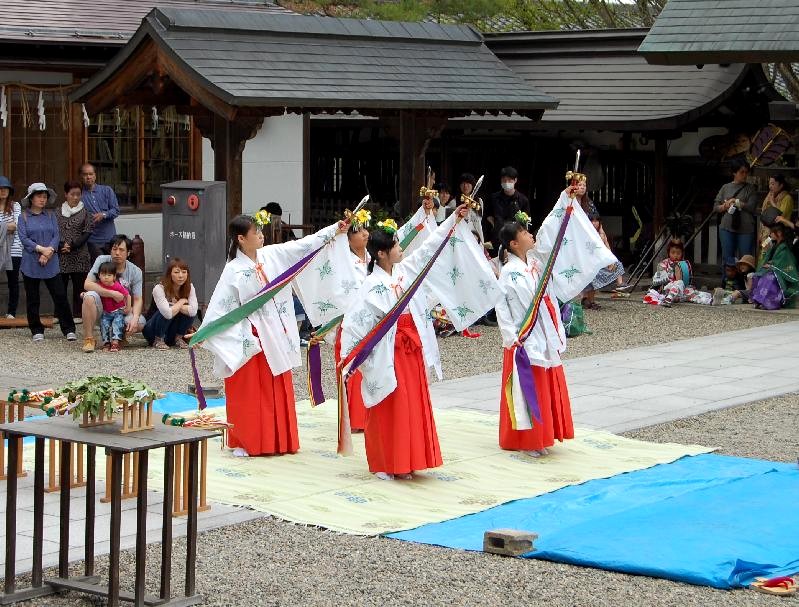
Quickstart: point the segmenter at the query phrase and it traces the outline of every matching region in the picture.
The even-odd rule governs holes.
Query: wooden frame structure
[[[493,55],[478,32],[468,27],[265,14],[253,11],[228,14],[221,11],[185,10],[164,8],[151,10],[130,42],[102,70],[71,95],[71,100],[83,102],[91,115],[119,105],[174,105],[178,112],[191,115],[200,132],[211,141],[214,152],[214,180],[227,181],[229,217],[242,211],[242,156],[245,143],[260,130],[264,117],[287,113],[314,114],[357,113],[379,117],[399,142],[399,198],[403,211],[409,211],[424,177],[424,154],[431,139],[438,136],[449,118],[472,114],[517,114],[537,121],[545,110],[557,107],[557,100],[533,89]]]

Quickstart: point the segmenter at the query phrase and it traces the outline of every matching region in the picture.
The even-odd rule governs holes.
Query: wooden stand
[[[89,414],[88,412],[83,412],[83,419],[79,426],[81,428],[87,428],[110,424],[114,424],[113,416],[111,415],[106,416],[105,409],[101,407],[99,411],[98,415]]]
[[[138,482],[139,452],[125,453],[122,457],[121,499],[126,499],[138,497]],[[112,501],[113,494],[112,471],[112,459],[110,455],[106,455],[106,487],[104,497],[100,498],[100,503],[108,503]]]
[[[25,417],[25,404],[6,401],[0,401],[0,423],[12,423],[16,421],[24,421]],[[0,433],[0,480],[7,479],[5,462],[6,458],[6,442],[4,434]],[[23,470],[22,452],[23,448],[22,441],[19,441],[18,447],[17,464],[17,477],[24,477],[28,474]]]
[[[61,486],[64,481],[61,477],[60,471],[63,469],[59,461],[60,454],[63,448],[60,441],[52,439],[48,439],[49,452],[48,469],[48,484],[44,491],[48,493],[56,492],[61,490]],[[84,445],[77,443],[71,443],[71,455],[69,463],[69,488],[86,487],[84,461]]]
[[[188,467],[189,457],[187,444],[175,449],[174,474],[174,489],[173,516],[182,516],[188,513],[189,500],[188,479],[189,481]],[[207,467],[208,445],[207,439],[203,439],[200,443],[200,464],[198,512],[206,511],[211,508],[207,503]]]
[[[172,516],[182,516],[188,514],[189,502],[188,446],[175,448],[173,471],[174,485],[173,483],[174,498],[172,512]],[[121,500],[138,497],[138,453],[123,455]],[[208,511],[211,507],[207,502],[208,440],[204,438],[200,443],[199,495],[197,512]],[[103,504],[112,501],[111,466],[111,458],[107,455],[106,462],[106,485],[105,496],[100,499]]]
[[[122,412],[122,427],[120,432],[124,434],[126,433],[153,429],[153,402],[151,400],[145,403],[134,401],[123,405]]]

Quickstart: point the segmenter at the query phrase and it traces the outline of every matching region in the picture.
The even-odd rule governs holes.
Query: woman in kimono
[[[359,290],[368,273],[367,268],[371,258],[367,249],[369,237],[368,223],[371,216],[363,215],[361,220],[354,218],[347,233],[350,251],[350,256],[358,283],[355,290]],[[365,429],[366,411],[361,394],[362,373],[357,369],[348,379],[346,383],[347,397],[351,431],[361,432]],[[335,361],[337,365],[341,359],[341,338],[342,330],[340,324],[336,334],[334,349]]]
[[[560,354],[566,349],[566,337],[559,310],[558,301],[569,301],[583,290],[587,282],[595,278],[599,269],[619,262],[603,244],[600,236],[573,195],[576,188],[571,185],[562,195],[534,238],[527,228],[528,217],[518,213],[517,221],[506,223],[500,230],[501,258],[506,250],[508,258],[501,271],[499,282],[503,294],[495,308],[504,346],[502,378],[510,378],[510,400],[503,380],[500,404],[499,442],[502,449],[525,451],[534,456],[546,455],[554,442],[574,438],[574,431],[569,396]],[[565,232],[533,326],[522,344],[519,340],[519,332],[542,278],[542,273],[557,242],[560,228],[570,206],[572,214]],[[514,365],[516,348],[523,348],[530,363],[541,422],[532,416]]]
[[[438,347],[428,312],[424,290],[419,289],[396,324],[390,328],[360,367],[363,374],[362,395],[366,409],[365,430],[365,446],[369,468],[379,479],[390,480],[395,478],[410,479],[413,472],[443,465],[433,416],[427,378],[427,367],[434,367],[440,379],[441,375]],[[346,312],[343,324],[342,356],[346,356],[392,308],[421,272],[433,253],[446,237],[456,220],[467,215],[468,207],[462,204],[407,258],[403,258],[393,221],[381,222],[370,232],[367,248],[370,255],[369,272],[359,292],[358,302]]]
[[[287,286],[265,305],[235,325],[203,341],[202,346],[214,353],[214,373],[224,379],[227,419],[233,426],[229,433],[229,444],[237,457],[291,453],[299,450],[299,445],[291,368],[301,366],[299,333],[295,322],[291,288]],[[347,224],[331,225],[310,236],[297,240],[265,246],[261,226],[266,223],[248,215],[239,215],[230,221],[228,261],[211,298],[203,326],[233,310],[251,299],[271,280],[277,277],[310,252],[334,238]]]

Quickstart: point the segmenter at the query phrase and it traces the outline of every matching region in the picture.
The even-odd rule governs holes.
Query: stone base
[[[521,530],[507,529],[495,529],[484,532],[484,552],[506,556],[520,556],[535,549],[533,545],[534,540],[538,537],[537,534]]]

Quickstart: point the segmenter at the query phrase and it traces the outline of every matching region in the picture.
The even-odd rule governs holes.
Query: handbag
[[[785,301],[784,294],[777,278],[773,271],[769,271],[761,276],[753,276],[752,293],[750,299],[755,303],[760,305],[763,309],[770,310],[776,310],[781,308]]]
[[[561,319],[563,323],[565,332],[567,337],[576,337],[582,334],[592,334],[585,322],[583,306],[577,302],[567,302],[561,306]]]
[[[782,216],[782,212],[778,207],[771,206],[764,210],[761,214],[761,223],[765,226],[770,228],[776,224],[778,217]]]

